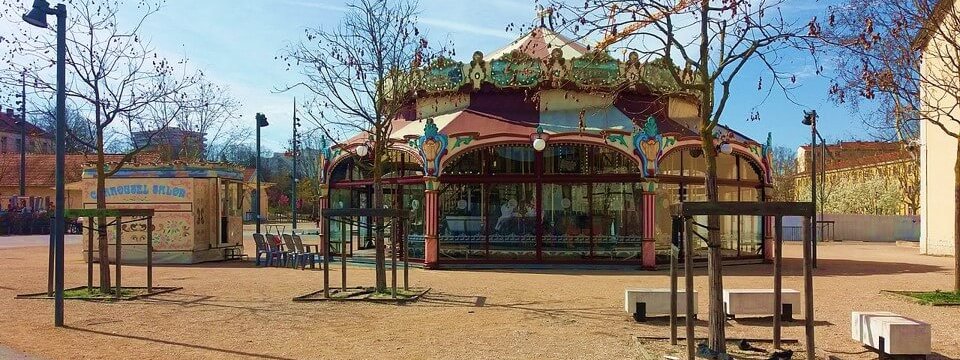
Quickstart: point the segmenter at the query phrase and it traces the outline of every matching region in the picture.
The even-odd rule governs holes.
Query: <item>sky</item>
[[[280,92],[276,90],[298,81],[297,72],[287,70],[286,64],[276,58],[285,47],[300,40],[305,28],[329,28],[337,24],[345,9],[343,1],[325,0],[167,0],[161,11],[147,20],[142,32],[158,53],[174,58],[187,57],[194,66],[203,70],[208,77],[225,86],[243,104],[241,121],[254,124],[254,114],[260,112],[268,117],[271,125],[263,130],[263,147],[273,151],[282,151],[291,136],[294,97],[305,100],[309,95],[301,91]],[[756,63],[747,66],[734,86],[727,110],[721,122],[761,142],[772,131],[775,146],[796,147],[809,141],[809,128],[800,123],[803,109],[816,109],[820,115],[820,131],[828,141],[867,137],[861,118],[845,107],[833,104],[827,97],[829,80],[815,74],[810,57],[802,53],[792,54],[783,65],[785,70],[796,74],[798,87],[790,92],[791,101],[780,91],[757,91],[758,78],[770,76]],[[532,24],[536,16],[534,0],[421,0],[420,28],[426,31],[432,42],[453,43],[460,61],[466,61],[474,50],[490,53],[523,35],[517,30],[506,31],[508,24]],[[791,5],[784,9],[785,16],[807,19],[818,15],[822,18],[827,6],[826,2],[790,0]],[[752,111],[760,113],[760,121],[749,121]]]

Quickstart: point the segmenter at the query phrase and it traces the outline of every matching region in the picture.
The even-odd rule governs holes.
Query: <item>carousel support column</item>
[[[764,235],[763,242],[763,254],[764,262],[769,263],[774,262],[774,254],[775,248],[774,244],[775,240],[773,235],[775,230],[774,228],[775,218],[772,216],[765,216],[763,222],[764,229],[763,234]]]
[[[642,213],[643,218],[642,225],[642,267],[648,270],[652,270],[656,269],[656,245],[655,241],[656,197],[656,182],[648,182],[643,184],[642,201]]]
[[[424,230],[424,254],[425,268],[430,269],[436,269],[438,265],[439,249],[438,237],[439,211],[439,183],[436,177],[425,177],[425,194],[424,201],[425,205]]]

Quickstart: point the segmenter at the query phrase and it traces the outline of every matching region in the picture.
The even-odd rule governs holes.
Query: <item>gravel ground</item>
[[[404,306],[361,303],[294,303],[290,299],[321,288],[321,271],[253,268],[252,262],[209,263],[191,266],[168,266],[155,268],[155,285],[184,287],[179,291],[143,300],[114,303],[67,301],[65,329],[52,328],[52,302],[45,300],[14,300],[16,294],[44,291],[47,249],[43,247],[0,248],[0,345],[17,352],[53,359],[203,359],[412,358],[463,359],[486,358],[545,358],[662,359],[641,349],[637,336],[668,336],[664,320],[637,325],[622,309],[624,287],[668,287],[666,272],[581,270],[411,271],[411,286],[433,288],[422,301]],[[845,243],[823,245],[815,283],[818,355],[825,359],[869,359],[877,357],[849,339],[849,317],[852,310],[889,310],[933,324],[934,359],[959,359],[960,351],[960,308],[927,307],[878,293],[882,289],[913,290],[948,289],[951,285],[952,259],[917,255],[917,250],[886,245]],[[771,288],[771,265],[751,265],[726,267],[725,287],[733,288]],[[769,320],[741,319],[730,322],[728,337],[769,338]],[[795,243],[785,247],[785,288],[802,289],[800,248]],[[67,247],[67,287],[85,284],[85,269],[77,244]],[[349,285],[371,285],[374,271],[366,267],[349,267]],[[124,284],[138,285],[144,282],[143,267],[124,266]],[[786,324],[784,338],[803,340],[802,322]],[[706,279],[701,268],[695,284],[706,295]],[[339,270],[331,270],[332,282],[339,282]],[[706,309],[706,296],[701,295],[701,308]],[[702,321],[697,334],[704,333]]]

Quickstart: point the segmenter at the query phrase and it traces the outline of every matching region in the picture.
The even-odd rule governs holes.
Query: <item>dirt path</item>
[[[14,300],[16,294],[41,291],[45,288],[46,247],[0,248],[0,334],[0,344],[16,351],[49,358],[107,359],[128,358],[153,359],[221,359],[394,358],[463,359],[486,358],[598,358],[609,359],[640,358],[637,335],[667,335],[665,321],[637,324],[621,309],[624,287],[667,287],[666,272],[560,270],[488,271],[411,271],[411,285],[433,288],[424,301],[406,306],[329,303],[292,303],[291,298],[321,288],[321,271],[254,268],[251,261],[156,268],[156,285],[184,287],[179,291],[144,300],[119,303],[66,302],[66,329],[52,328],[52,302],[41,300]],[[933,324],[934,349],[945,358],[960,358],[960,308],[937,308],[917,305],[878,293],[882,289],[947,289],[951,283],[951,258],[917,256],[915,249],[849,243],[823,246],[815,285],[818,348],[821,356],[843,359],[877,358],[849,339],[849,317],[852,310],[889,310]],[[726,267],[725,286],[732,288],[771,287],[770,265]],[[769,337],[769,321],[744,319],[731,322],[729,336]],[[801,289],[799,246],[787,246],[784,287]],[[67,283],[74,286],[84,283],[85,270],[77,245],[68,246]],[[349,285],[367,285],[373,282],[372,268],[351,266]],[[124,266],[125,284],[143,282],[143,268]],[[784,338],[802,339],[804,327],[799,323],[787,323]],[[695,286],[704,294],[706,279],[699,270]],[[334,269],[331,276],[336,285],[341,274]],[[706,309],[706,296],[701,296],[700,308]]]

